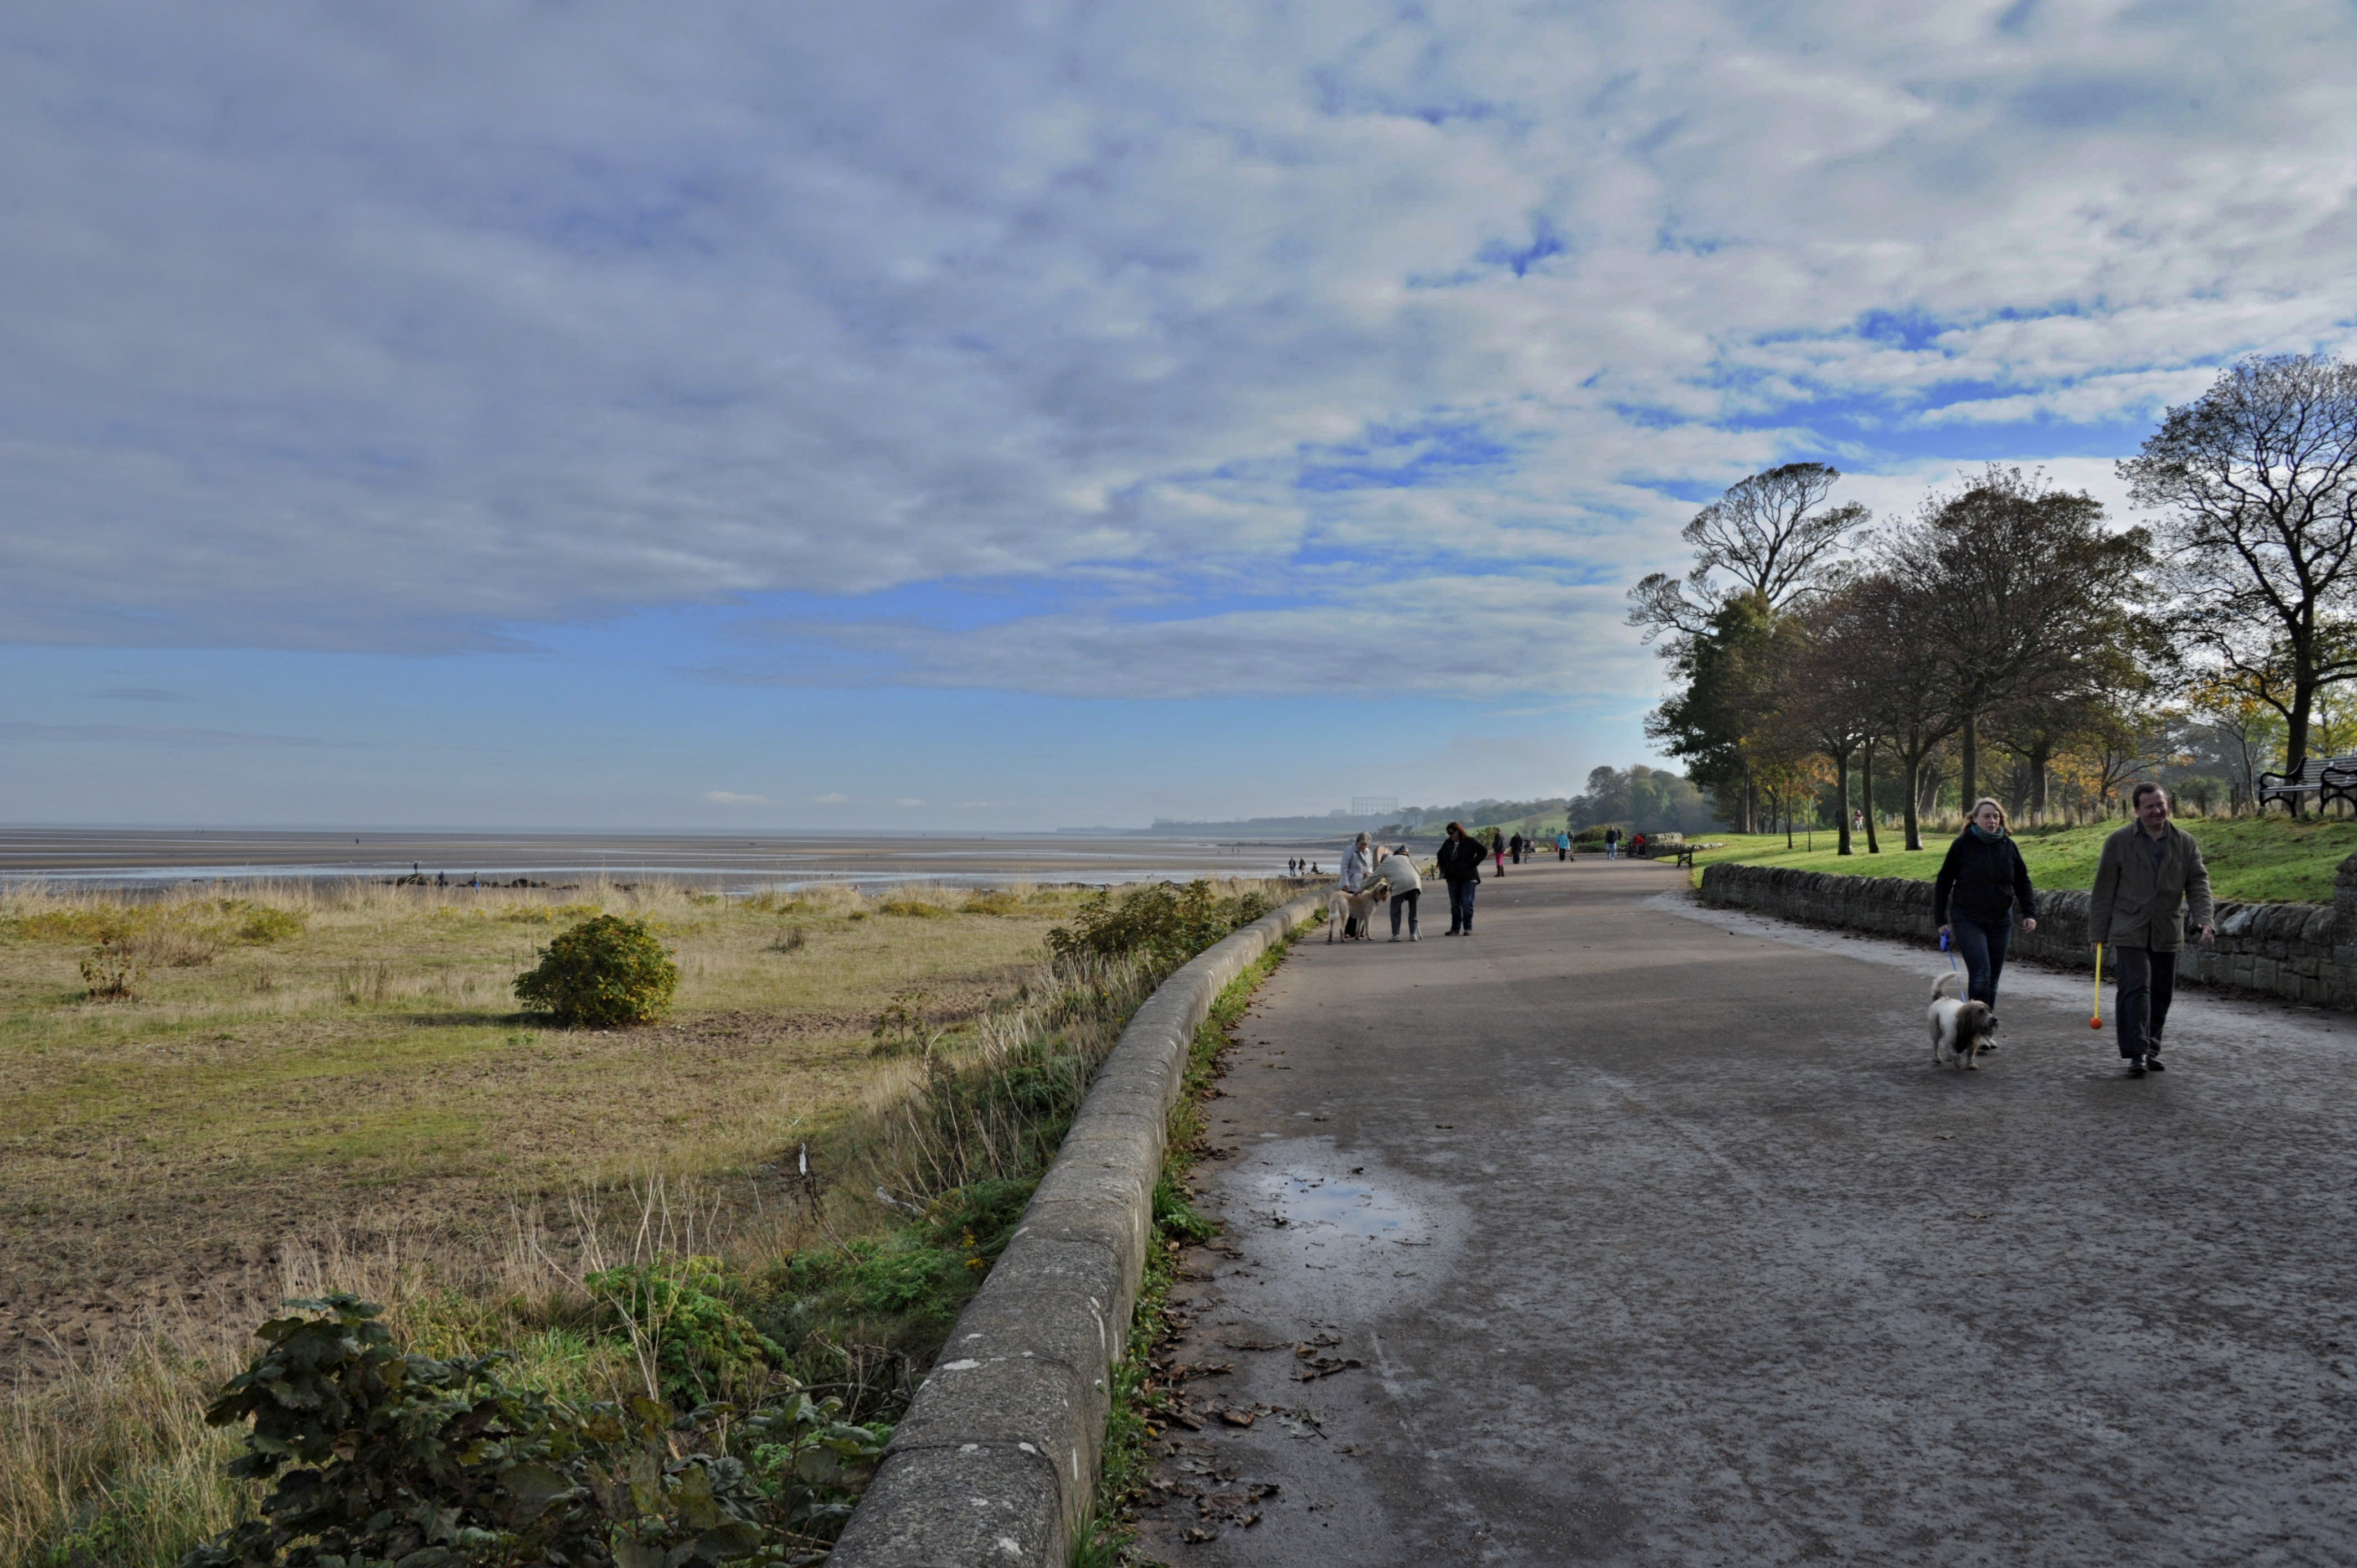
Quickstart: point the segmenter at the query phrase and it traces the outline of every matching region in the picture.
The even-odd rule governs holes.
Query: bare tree
[[[1663,573],[1651,574],[1631,590],[1629,623],[1644,630],[1646,642],[1664,633],[1686,639],[1706,635],[1714,615],[1735,597],[1756,596],[1770,613],[1781,613],[1828,585],[1820,566],[1867,521],[1867,508],[1856,502],[1820,510],[1841,473],[1828,465],[1804,463],[1781,466],[1741,479],[1695,517],[1682,535],[1695,548],[1696,564],[1682,583]],[[1724,573],[1728,583],[1716,582],[1713,573]]]
[[[2357,675],[2357,645],[2349,611],[2357,588],[2357,368],[2321,355],[2251,359],[2224,370],[2200,401],[2170,409],[2137,456],[2117,465],[2136,504],[2167,513],[2162,533],[2179,643],[2227,676],[2257,671],[2279,661],[2287,671],[2287,766],[2297,770],[2307,758],[2311,718],[2319,689]]]

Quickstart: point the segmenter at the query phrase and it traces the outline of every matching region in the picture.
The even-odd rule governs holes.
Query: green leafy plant
[[[1097,892],[1082,906],[1071,925],[1053,928],[1049,935],[1049,949],[1060,956],[1091,955],[1105,958],[1138,958],[1160,968],[1174,968],[1270,908],[1266,897],[1256,892],[1224,900],[1216,897],[1209,881],[1200,878],[1181,887],[1168,882],[1130,888],[1116,900],[1109,889]]]
[[[678,969],[645,922],[601,914],[556,935],[540,953],[540,964],[515,981],[515,995],[526,1004],[552,1014],[560,1025],[600,1026],[647,1022],[667,1010],[677,987]]]
[[[717,1259],[693,1256],[628,1265],[589,1274],[584,1283],[615,1313],[646,1359],[664,1396],[698,1406],[737,1391],[759,1369],[782,1361],[786,1355],[725,1297],[726,1283]]]
[[[756,1562],[770,1534],[755,1518],[762,1498],[736,1458],[689,1452],[697,1423],[651,1399],[573,1411],[500,1378],[507,1353],[439,1360],[402,1351],[381,1323],[377,1306],[341,1294],[291,1304],[301,1315],[273,1319],[257,1331],[266,1348],[206,1412],[212,1425],[249,1424],[244,1453],[229,1466],[234,1477],[274,1485],[261,1503],[262,1515],[188,1552],[181,1568],[449,1568],[463,1563],[505,1568],[553,1562],[620,1568]]]

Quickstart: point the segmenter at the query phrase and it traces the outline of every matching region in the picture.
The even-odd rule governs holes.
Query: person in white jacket
[[[1361,831],[1343,857],[1340,875],[1340,885],[1343,892],[1355,894],[1363,891],[1368,882],[1373,859],[1369,833]],[[1345,921],[1345,937],[1356,934],[1356,921],[1354,918]]]
[[[1392,941],[1399,941],[1402,912],[1405,910],[1409,942],[1420,940],[1417,908],[1422,881],[1403,844],[1399,849],[1385,853],[1373,867],[1372,879],[1387,884],[1391,907]]]

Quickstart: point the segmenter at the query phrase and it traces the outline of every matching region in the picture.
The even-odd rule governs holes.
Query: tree
[[[2281,689],[2222,672],[2190,686],[2184,697],[2196,723],[2206,732],[2231,771],[2230,782],[2236,805],[2256,805],[2257,772],[2275,757],[2284,733],[2282,703],[2271,693]]]
[[[2140,575],[2151,565],[2150,535],[2141,528],[2113,534],[2103,527],[2103,508],[2091,496],[2045,488],[2040,475],[1994,467],[1957,494],[1927,498],[1915,526],[1893,532],[1885,547],[1889,566],[1927,587],[1928,619],[1917,633],[1938,648],[1953,686],[1960,797],[1966,809],[1981,792],[1980,727],[2000,707],[2065,699],[2086,687],[2086,669],[2132,635],[2133,607],[2142,592]]]
[[[2349,602],[2357,585],[2357,369],[2319,354],[2250,359],[2223,371],[2194,403],[2169,409],[2137,456],[2117,465],[2136,504],[2166,513],[2162,532],[2175,639],[2217,671],[2232,677],[2280,664],[2285,683],[2287,766],[2297,770],[2308,757],[2312,713],[2320,689],[2357,675],[2357,641]]]
[[[1736,597],[1757,597],[1770,612],[1782,612],[1827,585],[1820,565],[1867,521],[1867,510],[1857,502],[1819,510],[1841,473],[1828,465],[1801,462],[1751,475],[1730,488],[1686,525],[1682,537],[1695,549],[1696,564],[1682,584],[1665,574],[1652,574],[1632,589],[1630,624],[1644,629],[1647,642],[1666,632],[1674,638],[1704,636],[1711,619]],[[1733,581],[1726,586],[1713,581],[1713,572],[1723,572]]]
[[[1874,651],[1867,640],[1876,628],[1855,586],[1819,600],[1802,618],[1803,648],[1792,669],[1792,699],[1786,710],[1789,719],[1834,766],[1839,855],[1853,854],[1849,779],[1851,757],[1863,753],[1870,853],[1878,853],[1872,824],[1871,753],[1876,734],[1870,672],[1874,667]]]
[[[1688,776],[1712,791],[1721,817],[1744,834],[1756,831],[1757,802],[1754,772],[1764,747],[1781,751],[1782,740],[1767,733],[1784,703],[1788,666],[1798,647],[1797,626],[1792,617],[1777,615],[1758,595],[1745,594],[1722,602],[1695,635],[1681,638],[1673,650],[1673,669],[1683,683],[1646,720],[1646,735],[1688,763]]]
[[[1857,607],[1857,676],[1862,703],[1873,732],[1886,740],[1904,768],[1903,813],[1906,850],[1921,849],[1920,789],[1926,761],[1960,726],[1950,674],[1941,652],[1922,633],[1935,611],[1928,601],[1933,590],[1901,571],[1884,569],[1861,579],[1853,591]]]

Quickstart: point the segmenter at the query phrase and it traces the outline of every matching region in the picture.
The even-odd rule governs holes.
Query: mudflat
[[[748,889],[813,880],[888,883],[1125,882],[1280,873],[1292,846],[1074,834],[968,835],[910,833],[820,834],[384,832],[215,829],[46,829],[0,828],[0,877],[87,879],[108,884],[280,877],[384,879],[415,872],[461,882],[476,877],[571,882],[657,877]],[[1342,839],[1317,847],[1329,864],[1338,861]]]
[[[1663,866],[1586,861],[1514,868],[1482,886],[1475,937],[1298,947],[1254,1003],[1207,1120],[1223,1157],[1201,1168],[1226,1240],[1188,1254],[1175,1363],[1232,1369],[1185,1383],[1203,1430],[1165,1432],[1145,1545],[1168,1561],[1203,1564],[1935,1563],[2345,1563],[2357,1559],[2349,1455],[2357,1449],[2357,1049],[2349,1017],[2190,994],[2172,1017],[2165,1077],[2124,1079],[2110,1036],[2089,1030],[2086,979],[2012,969],[2000,1001],[2002,1050],[1975,1073],[1934,1068],[1921,1017],[1937,953],[1698,909]]]

